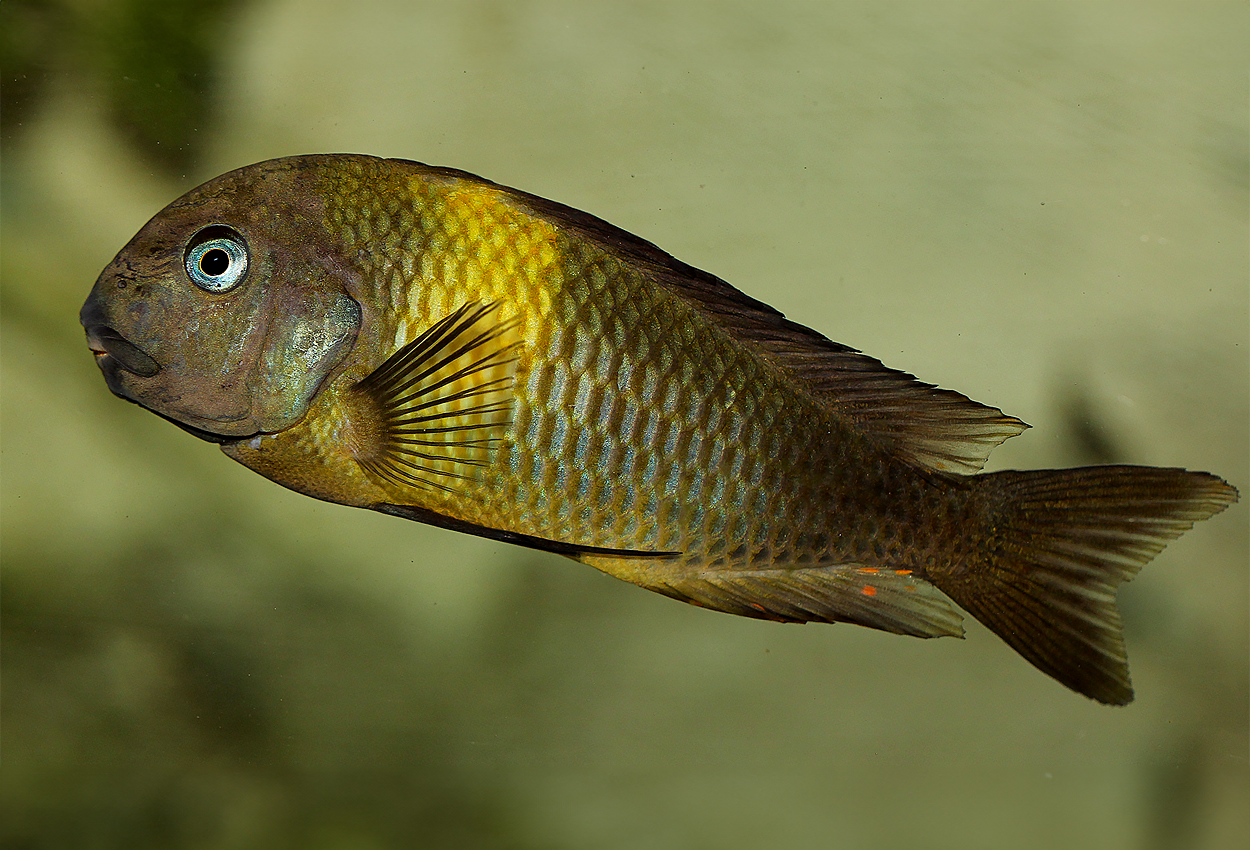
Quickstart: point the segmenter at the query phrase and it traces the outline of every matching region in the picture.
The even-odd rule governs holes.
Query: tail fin
[[[1126,466],[1105,466],[1058,470],[1006,471],[978,476],[986,498],[987,537],[982,541],[980,558],[960,572],[931,576],[937,586],[1039,669],[1076,691],[1105,704],[1129,704],[1133,695],[1115,595],[1118,584],[1132,578],[1167,542],[1238,500],[1238,491],[1216,476],[1187,470]]]

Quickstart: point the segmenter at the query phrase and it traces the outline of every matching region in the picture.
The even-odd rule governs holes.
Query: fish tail
[[[1131,578],[1171,540],[1239,499],[1237,490],[1212,474],[1176,469],[1128,466],[1104,466],[1056,470],[1006,471],[976,476],[984,530],[969,556],[948,570],[930,576],[937,586],[1036,667],[1073,690],[1105,704],[1125,705],[1133,698],[1116,596],[1117,585]]]

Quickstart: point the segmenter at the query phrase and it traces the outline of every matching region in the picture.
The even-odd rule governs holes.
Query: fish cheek
[[[273,433],[291,426],[304,416],[312,400],[327,378],[344,360],[352,348],[361,325],[362,313],[360,305],[342,290],[333,279],[323,277],[314,281],[304,280],[301,285],[283,285],[275,289],[267,306],[270,316],[256,371],[253,377],[253,417],[258,431]]]
[[[162,334],[172,341],[165,366],[148,390],[153,409],[187,423],[221,435],[243,435],[255,432],[254,407],[250,386],[260,355],[265,325],[260,312],[265,300],[260,291],[251,291],[225,301],[189,292],[176,304],[168,304],[161,312]]]

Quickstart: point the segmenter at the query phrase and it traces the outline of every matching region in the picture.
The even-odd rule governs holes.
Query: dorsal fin
[[[886,367],[880,361],[849,348],[805,351],[788,349],[776,352],[773,339],[759,341],[764,348],[782,355],[782,363],[804,380],[834,411],[855,423],[859,428],[915,464],[938,471],[969,474],[981,469],[993,448],[1030,426],[998,409],[974,401],[961,394],[920,381],[910,374]]]
[[[521,343],[518,319],[498,321],[498,303],[468,302],[405,345],[353,388],[350,403],[351,440],[358,461],[367,471],[395,485],[452,490],[456,480],[470,480],[486,463],[511,419],[516,350]]]
[[[1020,420],[953,391],[936,388],[845,345],[833,342],[818,332],[785,318],[779,311],[747,295],[721,279],[679,261],[655,245],[587,213],[453,169],[432,170],[446,179],[471,181],[495,187],[518,206],[595,243],[637,268],[648,278],[688,302],[735,337],[758,346],[833,413],[889,451],[925,469],[966,474],[980,470],[994,446],[1030,427]]]

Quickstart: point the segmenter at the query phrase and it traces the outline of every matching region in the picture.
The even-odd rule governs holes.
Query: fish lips
[[[87,343],[103,373],[111,390],[120,395],[118,391],[120,380],[119,369],[136,376],[148,378],[155,376],[162,366],[150,355],[110,325],[106,313],[94,290],[80,311],[80,321],[86,331]]]
[[[106,325],[91,325],[86,327],[88,344],[112,388],[117,367],[137,376],[146,378],[155,376],[162,368],[158,362],[136,345],[128,340],[114,329]]]

